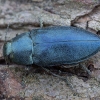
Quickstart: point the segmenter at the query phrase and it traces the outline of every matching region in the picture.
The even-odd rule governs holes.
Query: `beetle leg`
[[[8,23],[6,32],[5,37],[5,43],[7,40],[7,34],[9,30],[9,25]]]
[[[83,68],[85,72],[86,71],[91,77],[91,72],[90,71],[86,66],[85,64],[81,63],[79,63],[79,66]]]
[[[18,32],[16,35],[17,38],[18,34]]]
[[[28,76],[31,70],[32,66],[33,65],[27,65],[23,68],[25,68],[24,70],[25,72],[24,71],[24,76]]]
[[[89,21],[87,21],[86,24],[86,30],[88,30],[89,25]]]
[[[100,36],[100,30],[98,31],[97,32],[96,34]]]
[[[29,71],[31,69],[32,65],[27,65],[25,68],[26,71]]]
[[[40,28],[43,28],[43,23],[42,16],[39,17]]]
[[[70,81],[68,77],[64,78],[52,72],[48,69],[43,67],[40,67],[48,73],[52,74],[52,75],[61,79],[67,83],[67,84],[74,93],[74,95],[78,95],[79,94],[75,91],[77,90],[74,90],[74,88]]]

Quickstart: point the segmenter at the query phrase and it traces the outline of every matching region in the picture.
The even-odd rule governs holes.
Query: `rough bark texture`
[[[72,26],[81,27],[85,29],[86,29],[87,23],[88,25],[87,30],[91,31],[95,33],[100,31],[100,4],[99,6],[100,1],[98,0],[0,0],[0,58],[0,100],[100,100],[100,53],[97,54],[91,58],[87,61],[86,62],[92,72],[92,73],[95,78],[88,78],[87,74],[83,72],[83,70],[76,67],[67,69],[63,69],[56,67],[54,70],[52,67],[51,71],[64,77],[68,77],[70,79],[72,86],[73,84],[74,89],[78,94],[79,95],[74,95],[74,94],[68,86],[65,81],[51,75],[44,71],[40,68],[36,66],[32,66],[31,69],[26,70],[24,66],[14,65],[10,65],[8,68],[7,66],[4,62],[2,52],[2,48],[5,40],[6,30],[9,23],[9,29],[7,33],[7,40],[9,40],[17,35],[35,28],[39,28],[40,26],[40,21],[43,21],[43,26],[45,27],[58,25],[65,26]],[[58,70],[60,70],[63,72],[59,73],[58,74]],[[72,74],[67,74],[70,72]]]

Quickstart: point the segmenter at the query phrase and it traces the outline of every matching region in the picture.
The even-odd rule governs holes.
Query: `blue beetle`
[[[10,41],[4,44],[3,50],[3,54],[7,62],[11,62],[16,64],[27,65],[35,64],[36,65],[45,67],[48,66],[55,66],[67,64],[76,64],[81,62],[87,59],[97,53],[100,49],[100,37],[97,35],[80,28],[73,27],[57,26],[55,27],[51,27],[36,29],[30,31],[17,36]]]
[[[70,27],[61,26],[57,26],[55,27],[51,27],[35,29],[17,36],[8,42],[5,43],[3,49],[3,54],[5,59],[7,63],[13,63],[23,65],[30,65],[34,64],[40,66],[45,70],[50,72],[50,71],[44,68],[45,67],[51,66],[68,65],[76,64],[80,63],[97,53],[100,49],[100,37],[96,34],[94,34],[90,32],[83,29],[69,26]],[[73,88],[73,87],[70,83],[69,79],[60,77],[55,74],[51,72],[52,75],[56,76],[64,80],[66,80],[67,84],[69,85],[72,90]],[[88,72],[89,75],[91,75],[91,73],[84,65],[80,64],[80,66],[84,68],[84,70]]]

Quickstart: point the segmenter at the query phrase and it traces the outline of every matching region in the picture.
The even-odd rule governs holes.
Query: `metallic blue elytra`
[[[51,66],[69,64],[75,64],[83,61],[97,53],[100,49],[100,37],[97,35],[80,28],[72,27],[56,26],[58,27],[51,27],[45,28],[35,29],[29,32],[24,33],[14,38],[9,42],[8,42],[4,45],[3,52],[6,61],[11,62],[18,64],[25,65],[35,64],[39,66]]]

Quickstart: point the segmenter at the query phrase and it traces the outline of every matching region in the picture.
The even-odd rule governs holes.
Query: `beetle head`
[[[6,63],[9,63],[7,64],[12,63],[22,65],[28,65],[33,64],[33,57],[32,59],[33,55],[32,57],[34,50],[33,52],[33,47],[32,46],[33,42],[29,36],[29,33],[24,33],[20,35],[19,35],[16,37],[15,37],[8,42],[5,43],[3,49],[3,55],[6,61]]]

